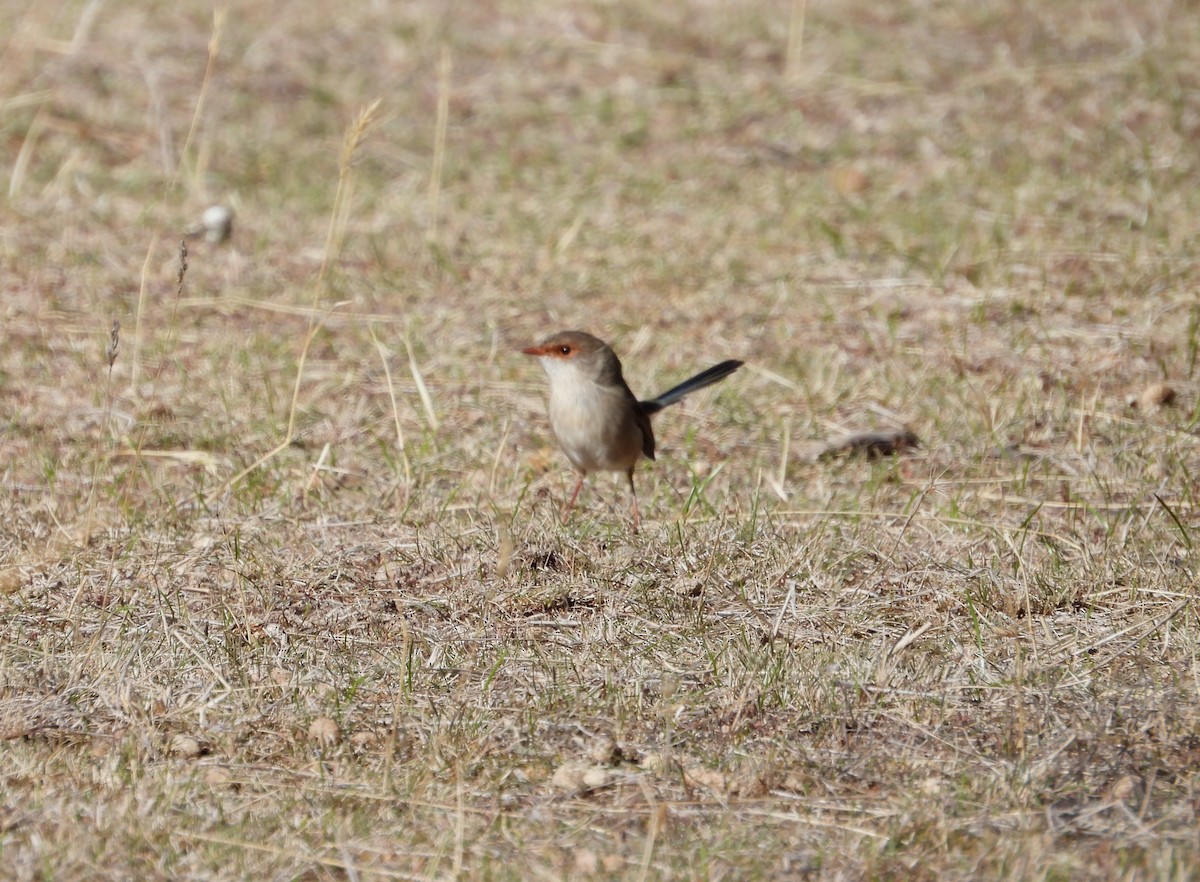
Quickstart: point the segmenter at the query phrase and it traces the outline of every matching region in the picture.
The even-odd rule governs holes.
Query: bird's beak
[[[546,353],[543,347],[539,346],[529,346],[520,350],[522,353],[530,356],[539,357],[545,355]]]

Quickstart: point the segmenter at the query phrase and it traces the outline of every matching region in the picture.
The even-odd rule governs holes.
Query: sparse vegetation
[[[206,3],[0,4],[0,708],[0,875],[15,878],[1187,879],[1200,875],[1197,500],[1200,321],[1200,14],[1172,2],[730,3],[244,4],[215,15]],[[541,372],[514,350],[562,327],[585,327],[614,343],[636,392],[651,394],[722,357],[748,361],[734,378],[663,415],[658,463],[638,473],[643,532],[630,536],[622,482],[596,477],[566,527],[556,513],[574,478],[547,433]],[[897,457],[817,459],[831,437],[907,425],[923,443]],[[178,241],[214,202],[236,210],[229,242]]]

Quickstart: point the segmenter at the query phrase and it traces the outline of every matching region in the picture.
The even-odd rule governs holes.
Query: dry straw
[[[213,27],[208,46],[208,57],[205,72],[179,162],[175,167],[151,216],[159,217],[161,206],[170,196],[177,186],[181,167],[185,165],[193,143],[195,133],[202,115],[220,45],[221,36],[227,17],[227,6],[222,6],[213,11]],[[160,237],[156,231],[152,235],[140,275],[138,299],[135,316],[134,341],[130,362],[130,389],[136,396],[140,371],[143,336],[142,329],[147,295],[149,267]],[[182,269],[179,283],[182,284]]]
[[[431,219],[428,234],[429,241],[436,241],[438,229],[440,204],[440,195],[444,163],[446,135],[448,122],[451,67],[451,55],[448,47],[444,44],[440,50],[438,70],[438,95],[433,158],[428,191],[429,210]]]
[[[308,327],[300,352],[284,436],[276,446],[222,484],[209,499],[218,498],[290,446],[295,437],[296,416],[307,358],[313,341],[332,312],[343,304],[337,303],[322,311],[320,303],[329,267],[340,249],[351,201],[354,159],[377,118],[381,102],[378,98],[359,113],[347,131],[339,158],[339,174],[320,268],[313,288]]]

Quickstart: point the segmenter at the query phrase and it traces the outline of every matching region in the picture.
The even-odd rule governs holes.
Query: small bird
[[[738,360],[725,360],[650,400],[638,401],[624,380],[621,363],[611,348],[597,337],[582,331],[561,331],[521,351],[525,354],[538,358],[549,379],[550,390],[548,408],[551,428],[556,440],[580,475],[563,513],[564,520],[573,507],[588,473],[595,471],[625,472],[632,496],[633,529],[636,533],[641,520],[632,476],[640,456],[655,460],[655,440],[649,417],[680,400],[688,394],[725,378],[744,364]]]

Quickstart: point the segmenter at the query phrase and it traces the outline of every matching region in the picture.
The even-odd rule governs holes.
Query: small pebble
[[[232,233],[233,211],[223,205],[215,205],[208,208],[203,212],[199,226],[186,232],[186,236],[190,238],[203,235],[206,241],[213,243],[223,243],[229,239]]]
[[[341,740],[341,732],[336,722],[328,717],[319,717],[310,724],[308,731],[309,740],[321,746],[326,747],[335,745]]]
[[[1130,401],[1130,407],[1140,407],[1145,410],[1171,406],[1176,403],[1176,391],[1166,383],[1158,382],[1150,385],[1145,388],[1137,399]]]
[[[199,740],[189,735],[178,734],[173,736],[170,742],[170,752],[174,755],[186,759],[194,759],[200,757],[204,751],[202,746]]]
[[[215,205],[205,210],[202,216],[202,225],[204,229],[206,241],[214,243],[226,242],[230,237],[232,230],[233,212],[225,206]]]

